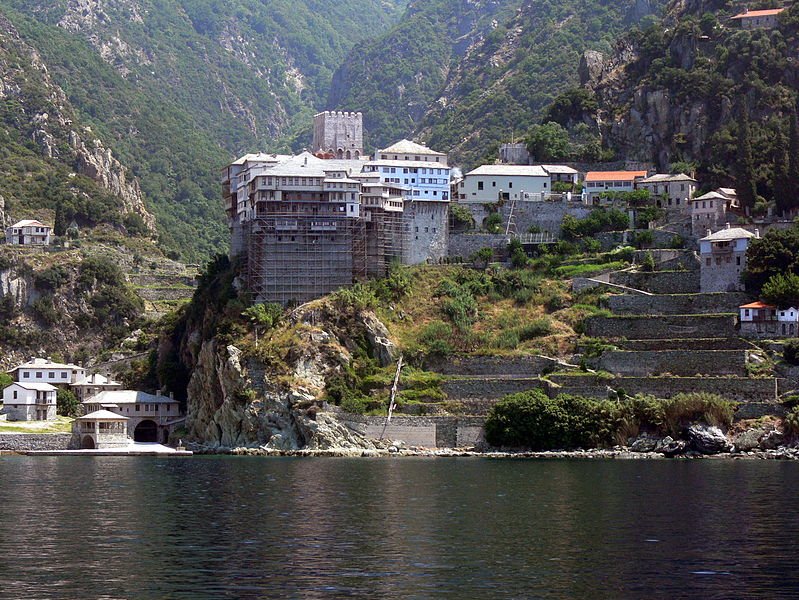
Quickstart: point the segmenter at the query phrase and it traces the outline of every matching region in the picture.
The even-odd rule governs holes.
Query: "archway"
[[[346,159],[348,159],[348,160],[352,158],[351,152],[352,151],[348,150],[346,152]]]
[[[85,435],[81,441],[81,449],[95,449],[96,447],[94,440],[90,435]]]
[[[136,427],[134,433],[134,441],[139,442],[156,443],[158,440],[157,424],[153,421],[148,419],[140,422]]]

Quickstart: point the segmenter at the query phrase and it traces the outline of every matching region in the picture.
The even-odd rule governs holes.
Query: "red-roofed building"
[[[746,10],[745,11],[730,18],[740,23],[742,29],[773,28],[778,25],[778,15],[783,12],[786,8],[775,8],[777,9],[755,10]]]
[[[799,332],[799,309],[793,307],[781,308],[759,301],[739,306],[739,318],[741,335],[749,337],[763,337],[767,338],[778,337],[795,337]]]
[[[587,173],[584,181],[585,189],[585,198],[587,203],[596,205],[600,204],[600,195],[605,192],[631,192],[635,190],[636,182],[647,177],[647,171],[595,171]]]

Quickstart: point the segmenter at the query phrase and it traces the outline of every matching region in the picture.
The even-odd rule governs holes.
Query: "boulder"
[[[645,433],[638,436],[630,445],[630,451],[643,453],[655,451],[661,441],[661,437]]]
[[[741,452],[748,452],[758,448],[760,439],[764,433],[764,429],[749,429],[735,436],[733,440],[733,444],[736,451]]]
[[[669,457],[673,457],[684,453],[688,448],[688,443],[683,440],[672,440],[670,443],[664,444],[660,451],[664,456]]]
[[[687,436],[692,449],[703,454],[716,454],[726,452],[730,450],[731,446],[725,434],[719,427],[700,424],[693,424],[687,430]]]
[[[760,437],[759,444],[759,448],[763,450],[773,450],[785,444],[785,434],[777,430],[772,430],[765,433]]]

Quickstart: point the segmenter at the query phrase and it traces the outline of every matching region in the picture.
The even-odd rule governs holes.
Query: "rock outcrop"
[[[699,424],[695,424],[688,427],[686,434],[692,449],[703,454],[716,454],[730,451],[731,445],[723,431],[718,427]]]

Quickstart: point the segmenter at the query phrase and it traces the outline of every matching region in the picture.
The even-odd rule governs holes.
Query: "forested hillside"
[[[482,1],[441,0],[412,3],[402,22],[380,39],[357,46],[334,78],[331,101],[348,109],[362,108],[374,142],[378,145],[415,130],[433,146],[451,152],[455,159],[471,166],[500,142],[525,133],[558,94],[577,83],[580,55],[587,49],[610,51],[619,35],[652,19],[664,3],[660,0],[625,0],[618,2],[563,0],[534,0],[498,2]]]
[[[37,50],[53,81],[63,89],[76,117],[116,153],[138,179],[149,207],[157,218],[161,244],[187,260],[203,260],[226,247],[227,242],[219,194],[218,169],[238,153],[260,149],[276,150],[306,141],[310,115],[323,106],[332,73],[353,44],[388,27],[397,15],[402,1],[380,0],[324,2],[320,0],[234,0],[0,0],[0,10],[18,29],[24,41]]]
[[[635,32],[620,41],[614,54],[596,58],[587,82],[592,110],[557,111],[556,119],[569,128],[580,122],[591,122],[600,126],[606,147],[619,157],[652,162],[662,171],[677,163],[680,170],[696,169],[704,186],[734,185],[751,192],[747,203],[753,208],[758,196],[783,202],[792,197],[799,180],[799,134],[795,120],[799,74],[799,4],[784,10],[775,29],[744,30],[728,18],[740,10],[740,5],[726,0],[672,1],[663,20],[643,31]],[[750,4],[751,9],[774,4]],[[762,199],[758,208],[765,209]]]

